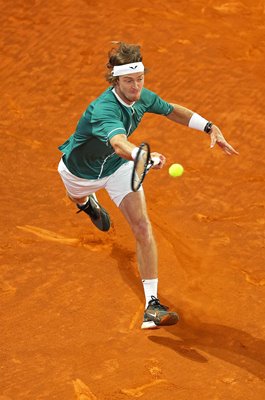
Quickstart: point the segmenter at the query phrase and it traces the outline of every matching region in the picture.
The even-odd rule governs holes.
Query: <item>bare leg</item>
[[[152,232],[152,228],[146,210],[146,204],[143,192],[137,192],[133,193],[130,193],[125,197],[120,205],[120,209],[129,223],[136,239],[137,247],[137,255],[140,274],[143,281],[146,301],[144,316],[143,322],[141,326],[142,329],[153,329],[158,327],[176,324],[179,319],[177,313],[168,311],[167,307],[161,305],[156,295],[151,295],[158,290],[156,286],[158,270],[157,263],[157,250],[155,240]],[[148,290],[148,284],[151,284],[150,288]]]
[[[119,207],[127,220],[132,230],[136,240],[137,254],[140,276],[141,274],[141,279],[156,279],[158,274],[157,249],[155,240],[153,234],[151,224],[147,215],[145,198],[143,192],[134,192],[128,194],[121,203]]]
[[[70,200],[76,204],[83,204],[87,201],[88,197],[87,196],[80,198],[74,198],[70,196],[68,192],[67,191],[67,195]]]

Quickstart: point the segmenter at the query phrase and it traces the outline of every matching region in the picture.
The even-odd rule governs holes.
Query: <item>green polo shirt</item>
[[[145,88],[142,89],[140,99],[131,106],[125,104],[113,91],[113,87],[109,87],[106,91],[101,94],[97,99],[90,104],[83,114],[78,123],[75,131],[66,142],[59,147],[63,154],[63,160],[70,172],[76,176],[87,179],[99,179],[110,175],[116,171],[126,160],[118,156],[110,144],[110,139],[117,134],[125,134],[128,138],[137,127],[146,112],[158,114],[167,115],[172,112],[173,106],[161,99],[159,96]]]

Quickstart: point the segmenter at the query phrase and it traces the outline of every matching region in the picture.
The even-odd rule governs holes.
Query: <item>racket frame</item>
[[[152,167],[153,163],[151,159],[151,155],[150,146],[147,142],[142,142],[139,147],[138,151],[134,160],[134,164],[131,179],[131,188],[133,192],[137,192],[140,188],[148,171]],[[137,167],[141,154],[142,151],[145,151],[147,153],[146,160],[144,163],[144,168],[142,173],[140,177],[138,175],[137,184],[138,185],[135,185],[137,172]]]

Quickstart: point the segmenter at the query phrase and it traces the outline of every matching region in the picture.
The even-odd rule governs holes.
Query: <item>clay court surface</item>
[[[126,400],[138,398],[142,400],[263,400],[265,396],[265,330],[264,307],[265,283],[265,230],[264,93],[265,1],[153,1],[27,0],[8,2],[1,0],[1,37],[1,247],[0,400]],[[144,300],[142,285],[137,270],[133,237],[129,227],[106,193],[99,193],[98,197],[111,216],[113,228],[105,234],[96,230],[85,215],[75,213],[75,207],[67,199],[56,168],[61,154],[56,148],[74,131],[77,121],[89,103],[107,87],[104,76],[111,39],[142,44],[144,61],[149,70],[145,85],[166,100],[188,107],[219,125],[228,141],[240,152],[240,156],[228,157],[218,148],[210,149],[208,135],[177,125],[161,116],[147,115],[131,139],[136,144],[148,139],[153,149],[167,155],[167,166],[176,161],[184,166],[185,172],[181,178],[170,178],[166,169],[151,172],[144,183],[150,216],[159,248],[159,295],[161,302],[178,311],[181,319],[178,325],[153,331],[140,331]]]

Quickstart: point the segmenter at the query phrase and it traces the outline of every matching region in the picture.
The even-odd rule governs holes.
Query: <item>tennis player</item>
[[[176,104],[171,104],[162,99],[158,95],[144,87],[144,82],[146,70],[142,58],[139,45],[128,44],[121,42],[116,43],[109,53],[106,78],[110,85],[101,95],[92,102],[84,112],[79,120],[75,131],[66,142],[59,147],[63,154],[58,167],[59,172],[69,197],[76,205],[79,212],[86,213],[97,228],[103,231],[108,231],[110,227],[110,219],[108,213],[99,203],[95,194],[99,189],[105,189],[110,197],[119,208],[130,225],[136,241],[137,259],[145,296],[145,309],[141,329],[151,329],[166,325],[173,325],[179,320],[178,314],[160,303],[158,297],[158,274],[157,249],[146,207],[145,195],[142,186],[138,192],[132,192],[131,185],[131,177],[134,159],[138,149],[132,142],[128,140],[139,124],[144,114],[149,113],[159,114],[177,123],[209,134],[211,148],[216,144],[228,155],[238,154],[236,150],[226,141],[219,128],[211,122],[191,110]],[[152,152],[151,157],[159,157],[160,163],[153,168],[161,169],[164,165],[166,160],[164,155],[158,152]]]

